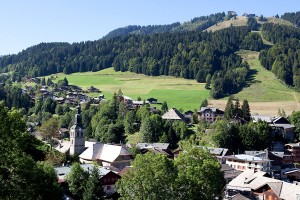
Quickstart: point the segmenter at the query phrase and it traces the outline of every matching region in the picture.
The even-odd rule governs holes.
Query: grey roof
[[[176,108],[172,108],[162,116],[162,119],[177,120],[182,120],[184,119],[184,115],[179,112]]]
[[[92,164],[81,164],[80,166],[86,171],[90,173],[91,172],[92,172],[94,166],[96,166],[98,169],[99,175],[100,177],[104,176],[110,172],[112,171],[110,170],[109,170],[104,167],[99,166]],[[72,166],[62,166],[60,167],[55,167],[54,170],[55,170],[57,175],[59,179],[64,180],[65,180],[66,176],[70,173]]]
[[[268,123],[272,123],[273,119],[271,116],[261,115],[251,115],[251,119],[252,117],[254,122],[258,122],[259,120],[264,121]]]
[[[200,111],[200,113],[206,111],[204,110],[209,110],[213,112],[214,113],[220,114],[224,114],[224,111],[217,109],[219,108],[211,107],[202,107],[201,107],[199,112],[198,110],[198,114]]]
[[[207,149],[210,153],[214,155],[225,156],[228,151],[228,149],[224,148],[218,148],[210,147],[198,146],[198,148]]]
[[[201,107],[200,110],[200,112],[202,112],[206,110],[211,110],[212,112],[216,112],[217,110],[217,108],[213,107]]]
[[[270,126],[276,127],[280,127],[285,129],[294,128],[295,128],[295,126],[291,124],[273,124]]]
[[[170,144],[168,143],[138,143],[136,146],[141,149],[157,148],[160,149],[168,149]]]

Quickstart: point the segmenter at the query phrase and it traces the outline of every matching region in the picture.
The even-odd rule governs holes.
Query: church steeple
[[[85,130],[82,124],[82,120],[80,112],[80,108],[78,105],[74,119],[74,123],[72,127],[70,129],[70,140],[71,144],[70,149],[70,154],[72,155],[76,154],[78,155],[82,153],[85,149]]]
[[[74,123],[74,125],[76,125],[80,127],[82,126],[82,122],[81,111],[79,106],[78,105],[76,109],[77,109],[75,116]]]

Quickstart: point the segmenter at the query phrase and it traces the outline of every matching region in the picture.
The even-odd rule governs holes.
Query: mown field
[[[137,99],[138,96],[144,99],[151,97],[157,98],[159,102],[167,101],[169,107],[175,107],[179,109],[181,108],[185,111],[191,109],[199,108],[202,100],[209,97],[209,91],[204,88],[204,84],[198,83],[194,80],[188,80],[179,78],[163,76],[159,77],[153,77],[127,72],[116,72],[111,68],[110,68],[97,72],[76,73],[68,75],[62,74],[54,74],[58,78],[53,81],[55,82],[66,77],[70,84],[74,84],[86,89],[93,86],[101,90],[104,95],[109,99],[112,97],[113,93],[121,89],[124,95],[131,97],[133,99]],[[89,94],[95,98],[98,94]]]
[[[157,98],[159,102],[167,101],[169,107],[175,107],[178,109],[188,110],[198,108],[203,99],[209,98],[209,91],[205,89],[203,83],[198,83],[194,80],[188,80],[179,78],[163,76],[159,77],[154,77],[128,72],[115,72],[112,67],[98,72],[75,73],[69,75],[61,74],[55,74],[56,78],[54,82],[67,77],[69,84],[74,84],[86,89],[92,86],[99,88],[108,99],[112,98],[113,93],[121,89],[124,95],[128,96],[134,99],[138,97],[145,99],[152,97]],[[246,87],[241,91],[234,95],[242,101],[246,99],[249,101],[252,114],[256,114],[277,115],[279,109],[284,109],[287,114],[291,113],[295,110],[300,110],[300,103],[299,105],[300,94],[279,81],[272,72],[268,71],[262,67],[258,59],[259,53],[248,51],[239,51],[238,53],[250,64],[251,72],[251,76]],[[217,100],[209,99],[209,106],[213,106],[224,109],[226,104],[227,98]],[[95,97],[99,94],[88,94]]]

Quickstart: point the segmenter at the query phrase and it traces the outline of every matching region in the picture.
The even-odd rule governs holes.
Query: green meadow
[[[128,72],[115,72],[112,67],[96,72],[74,73],[69,75],[61,74],[52,75],[57,78],[53,81],[55,82],[66,77],[70,84],[78,85],[84,89],[86,89],[93,86],[101,90],[108,100],[110,99],[114,93],[121,89],[124,95],[131,97],[133,100],[139,97],[146,99],[152,97],[157,98],[159,102],[167,101],[169,108],[174,107],[178,109],[189,110],[198,109],[202,101],[203,100],[209,98],[209,91],[205,89],[203,83],[198,83],[194,80],[189,80],[166,76],[154,77]],[[98,94],[93,93],[89,96],[97,97]]]

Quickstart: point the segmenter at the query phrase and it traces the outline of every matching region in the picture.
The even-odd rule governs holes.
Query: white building
[[[263,158],[249,155],[243,154],[238,154],[240,155],[225,156],[222,158],[226,160],[226,164],[237,170],[239,170],[244,171],[249,169],[253,169],[256,171],[260,171],[269,172],[270,170],[270,160],[268,159]]]

